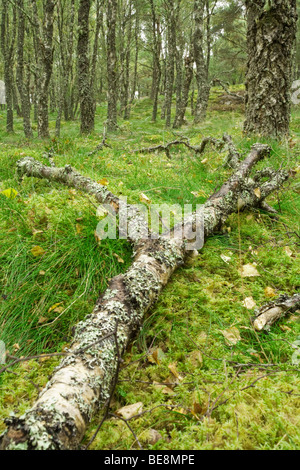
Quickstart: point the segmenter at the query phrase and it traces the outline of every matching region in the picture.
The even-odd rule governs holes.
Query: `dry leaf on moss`
[[[248,310],[250,310],[256,307],[256,304],[253,298],[254,297],[248,297],[244,299],[243,304]]]
[[[147,357],[147,358],[150,363],[156,363],[158,366],[165,355],[161,348],[157,348],[152,351],[150,351],[150,353]]]
[[[249,277],[260,276],[260,275],[257,270],[255,266],[254,265],[250,263],[242,266],[241,275],[243,277]]]
[[[275,297],[276,295],[276,293],[273,288],[272,288],[268,286],[268,288],[267,286],[264,290],[264,293],[266,297]]]
[[[232,345],[237,344],[241,339],[239,330],[235,327],[232,327],[225,330],[221,330],[221,332],[225,338],[226,343],[231,346]]]
[[[168,365],[168,367],[172,374],[179,380],[183,380],[183,378],[179,373],[177,370],[176,365],[177,367],[177,363],[172,363]]]
[[[125,406],[116,411],[115,414],[122,417],[122,418],[127,419],[131,418],[136,415],[142,412],[143,410],[143,403],[141,402],[137,402],[137,403]]]
[[[195,350],[190,353],[189,356],[191,362],[194,367],[201,367],[203,364],[203,358],[201,353],[199,350]]]

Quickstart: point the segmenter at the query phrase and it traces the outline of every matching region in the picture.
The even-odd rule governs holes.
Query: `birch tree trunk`
[[[109,287],[97,302],[93,312],[77,325],[74,338],[67,355],[55,371],[33,407],[20,417],[13,416],[6,420],[8,428],[1,438],[1,449],[51,450],[77,449],[88,425],[94,413],[101,408],[109,396],[118,368],[119,358],[125,351],[130,341],[142,323],[144,315],[156,302],[162,289],[166,285],[174,271],[195,252],[188,251],[186,242],[194,235],[186,235],[182,238],[174,236],[184,229],[182,221],[170,232],[151,238],[145,221],[135,206],[131,206],[120,200],[105,187],[79,174],[68,165],[62,168],[47,167],[30,157],[26,157],[18,162],[18,171],[20,178],[24,175],[43,178],[76,188],[95,196],[99,203],[109,203],[116,211],[127,210],[128,233],[134,249],[134,259],[130,268],[124,273],[113,278],[109,283]],[[188,234],[193,233],[200,216],[203,218],[203,229],[205,239],[221,226],[230,214],[244,208],[259,207],[270,193],[279,188],[288,177],[288,173],[282,170],[268,172],[269,179],[265,181],[265,173],[257,172],[251,179],[250,172],[255,164],[269,154],[270,149],[265,145],[255,144],[244,161],[239,164],[234,174],[202,207],[201,214],[197,211],[189,216],[184,222],[184,226],[189,228]]]
[[[37,85],[36,89],[37,109],[38,132],[38,136],[42,138],[49,138],[49,124],[48,113],[49,85],[52,73],[53,59],[53,31],[54,11],[56,3],[55,0],[44,0],[42,6],[42,13],[43,19],[40,21],[37,3],[33,0],[31,0],[34,14],[33,15],[33,31],[37,63],[36,76]]]
[[[187,56],[185,59],[185,75],[182,90],[182,95],[174,121],[173,128],[177,128],[181,127],[184,123],[184,118],[186,110],[188,103],[190,86],[193,78],[193,67],[194,61],[192,56]]]
[[[17,25],[17,20],[16,7],[14,4],[12,11],[10,11],[8,0],[2,0],[1,27],[1,48],[4,66],[4,78],[6,102],[6,131],[10,133],[14,131],[13,116],[13,60],[15,44],[15,40]]]
[[[117,0],[108,0],[107,3],[107,69],[108,91],[107,99],[108,103],[107,114],[107,127],[108,131],[113,131],[117,129],[117,72],[116,35],[117,4]]]
[[[246,119],[244,125],[245,132],[277,137],[288,135],[289,131],[291,100],[290,95],[292,79],[292,53],[296,35],[297,15],[296,0],[274,0],[270,1],[262,0],[253,2],[254,1],[246,0],[247,16],[247,39],[248,59],[246,81]]]
[[[80,0],[78,14],[78,42],[77,46],[78,60],[78,81],[80,105],[80,132],[83,134],[91,133],[94,129],[94,108],[93,89],[90,82],[90,72],[89,49],[89,18],[90,14],[91,0]]]
[[[167,14],[167,46],[166,71],[165,100],[165,109],[166,127],[171,127],[171,120],[172,98],[174,81],[175,71],[176,42],[176,24],[175,17],[176,13],[174,1],[170,0],[166,0]]]
[[[198,91],[194,115],[194,121],[196,124],[205,120],[208,103],[210,87],[208,81],[208,62],[204,54],[204,22],[205,0],[194,0],[194,18],[195,22],[194,43],[194,57],[196,65],[196,71],[197,93]]]
[[[152,48],[153,60],[152,88],[151,93],[151,97],[153,100],[152,117],[152,121],[156,123],[157,116],[158,102],[159,90],[161,78],[161,67],[160,63],[161,45],[161,40],[160,23],[156,13],[155,6],[153,0],[150,0],[151,11],[152,23],[152,40],[153,44]]]
[[[21,101],[21,105],[23,121],[24,135],[29,139],[33,137],[30,118],[30,107],[31,109],[28,82],[28,78],[30,81],[30,73],[27,66],[25,71],[24,68],[24,53],[25,31],[25,23],[24,4],[24,0],[18,0],[18,23],[17,46],[17,61],[16,80],[19,93]],[[25,73],[25,80],[24,77],[24,71]]]

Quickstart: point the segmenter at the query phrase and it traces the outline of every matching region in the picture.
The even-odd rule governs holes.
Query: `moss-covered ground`
[[[90,449],[138,449],[135,435],[144,449],[300,449],[299,385],[300,339],[299,311],[282,319],[267,332],[255,333],[251,325],[254,309],[245,308],[245,299],[251,298],[258,307],[282,293],[291,294],[299,289],[300,204],[299,189],[300,109],[293,109],[290,139],[280,141],[244,137],[242,109],[218,104],[219,89],[215,89],[212,94],[207,120],[203,124],[194,126],[188,109],[187,125],[175,133],[186,136],[197,146],[205,135],[221,138],[224,132],[230,134],[240,152],[245,156],[255,141],[266,142],[272,147],[271,158],[261,166],[283,167],[292,169],[290,181],[267,201],[279,212],[276,218],[259,210],[232,215],[221,232],[208,240],[194,263],[177,271],[163,292],[157,304],[147,316],[142,329],[126,353],[110,409],[113,415],[123,406],[141,403],[143,413],[127,422],[115,417],[108,418],[94,437],[102,413],[95,417],[85,437],[85,444],[94,436]],[[32,355],[62,352],[71,340],[74,325],[92,311],[97,297],[106,287],[107,279],[126,270],[131,261],[131,247],[123,240],[99,241],[94,233],[97,223],[95,201],[80,192],[41,180],[27,178],[20,182],[15,175],[16,161],[27,154],[49,165],[47,157],[50,150],[57,167],[69,163],[82,173],[98,181],[103,180],[114,194],[127,196],[130,203],[140,203],[141,192],[154,203],[200,204],[231,175],[222,164],[226,154],[209,146],[199,158],[183,146],[171,148],[171,160],[163,153],[141,154],[130,151],[174,140],[174,133],[160,121],[151,123],[151,100],[143,99],[133,104],[130,121],[119,121],[120,129],[107,137],[108,146],[90,156],[101,140],[106,111],[104,106],[97,107],[96,130],[91,136],[79,136],[79,122],[63,122],[60,139],[54,137],[55,115],[50,121],[52,139],[26,141],[23,136],[21,119],[16,118],[14,135],[5,134],[5,112],[0,112],[0,336],[11,356],[27,358]],[[12,412],[22,414],[33,402],[59,360],[59,356],[22,361],[0,374],[0,433],[5,429],[4,418]],[[241,278],[241,266],[254,263],[259,276]],[[237,341],[229,342],[227,336],[230,331],[237,335]],[[6,192],[11,188],[19,194]]]

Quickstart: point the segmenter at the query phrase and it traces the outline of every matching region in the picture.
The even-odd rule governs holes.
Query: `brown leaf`
[[[162,360],[165,355],[161,349],[162,348],[155,348],[147,357],[148,361],[151,363],[155,363],[158,365],[159,365],[161,360]]]
[[[143,403],[141,402],[137,402],[137,403],[125,406],[116,411],[115,414],[122,417],[122,418],[127,419],[131,418],[136,415],[142,412],[143,408]]]
[[[254,297],[248,297],[244,299],[243,304],[248,310],[250,310],[256,307],[256,304],[253,298]]]
[[[290,257],[292,257],[293,253],[291,249],[290,250],[289,246],[285,246],[284,249],[285,253]]]
[[[117,260],[119,263],[124,263],[124,261],[118,254],[114,253],[113,254],[113,255]]]
[[[198,350],[194,350],[196,351],[192,351],[189,356],[191,362],[194,367],[202,367],[203,363],[203,358],[201,352]]]
[[[250,263],[242,266],[241,275],[243,277],[251,277],[260,276],[260,275],[257,270],[255,266],[254,265]]]
[[[179,373],[177,370],[176,365],[177,367],[177,363],[175,362],[176,363],[172,363],[168,365],[168,367],[172,374],[179,380],[183,380],[183,378]]]
[[[221,332],[225,338],[226,343],[231,346],[232,345],[237,344],[241,339],[239,330],[235,327],[232,327],[225,330],[221,330]]]
[[[47,317],[41,316],[40,318],[39,316],[38,324],[41,324],[47,321],[49,319]]]
[[[273,288],[272,288],[268,286],[268,288],[267,286],[264,290],[264,293],[266,297],[275,297],[276,295],[276,293]]]
[[[280,329],[283,331],[287,331],[288,332],[292,331],[292,329],[285,325],[280,325]]]
[[[156,430],[154,429],[150,429],[146,431],[145,435],[143,435],[142,440],[144,442],[148,444],[153,445],[161,439],[162,439],[162,435]]]
[[[168,395],[174,395],[175,393],[171,388],[166,385],[162,384],[158,382],[154,381],[153,384],[155,387],[156,388],[162,392],[163,394]]]
[[[140,202],[146,203],[146,204],[150,205],[151,203],[151,199],[150,199],[143,193],[141,193],[140,196]]]

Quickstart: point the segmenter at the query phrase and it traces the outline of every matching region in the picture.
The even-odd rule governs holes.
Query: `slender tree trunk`
[[[89,19],[91,3],[91,0],[80,0],[78,14],[78,42],[77,46],[78,60],[78,82],[80,106],[80,132],[83,134],[91,133],[94,129],[94,107],[93,90],[91,86],[90,79],[89,47]]]
[[[204,54],[204,20],[205,0],[194,0],[194,7],[195,30],[194,35],[194,56],[196,65],[197,97],[194,118],[194,122],[198,123],[204,120],[206,116],[210,88],[208,82],[208,76],[207,61]]]
[[[180,101],[173,125],[174,128],[180,128],[184,123],[184,118],[186,110],[188,103],[190,86],[193,78],[193,67],[194,61],[192,56],[185,57],[185,74],[182,92],[182,96]]]
[[[10,17],[10,9],[8,0],[2,0],[1,30],[1,47],[4,65],[4,77],[6,101],[6,130],[10,133],[14,131],[13,114],[13,70],[12,68],[14,51],[16,27],[17,22],[16,5],[13,6],[12,15],[12,20]]]
[[[116,29],[117,7],[117,0],[107,0],[107,69],[108,91],[108,95],[107,99],[108,103],[107,114],[107,127],[108,131],[113,131],[117,129],[117,65],[116,42]]]
[[[166,122],[165,121],[166,127],[171,127],[171,118],[172,100],[173,90],[175,71],[176,41],[176,23],[175,6],[173,0],[166,0],[167,10],[167,46],[168,52],[167,52],[166,75],[165,104]]]
[[[140,25],[139,17],[138,2],[136,1],[134,6],[135,10],[135,27],[134,34],[135,48],[135,52],[134,69],[132,86],[131,93],[131,105],[135,97],[135,94],[137,90],[137,83],[138,67],[139,45],[139,23]]]
[[[157,118],[158,100],[161,75],[160,55],[161,53],[161,39],[160,26],[159,21],[157,17],[153,0],[150,0],[151,11],[152,19],[152,30],[153,52],[153,66],[152,85],[151,98],[153,99],[152,120],[154,123]]]
[[[54,12],[56,0],[43,0],[43,18],[41,21],[39,17],[37,3],[33,0],[31,0],[34,14],[34,30],[33,28],[36,55],[37,59],[37,68],[36,72],[37,84],[36,90],[37,106],[38,136],[42,138],[49,138],[49,122],[48,113],[49,85],[52,73],[53,59],[53,30]]]
[[[125,54],[125,65],[124,76],[123,105],[124,113],[123,118],[127,121],[130,117],[130,109],[129,92],[130,68],[131,47],[132,29],[132,4],[130,0],[129,5],[129,9],[127,27],[127,42]]]
[[[24,50],[25,28],[24,1],[22,0],[18,0],[18,24],[17,47],[17,61],[16,80],[19,93],[21,101],[21,105],[23,120],[23,127],[25,136],[29,139],[33,137],[30,118],[30,99],[28,91],[28,80],[30,83],[30,73],[28,67],[25,72],[26,76],[24,81]]]
[[[93,94],[94,116],[95,114],[97,101],[96,96],[97,98],[97,88],[96,83],[97,67],[99,48],[99,35],[101,26],[103,22],[103,11],[101,1],[97,0],[96,3],[96,21],[94,39],[93,48],[93,52],[91,64],[90,81],[90,86]]]
[[[248,59],[246,81],[246,119],[244,125],[245,132],[277,137],[288,135],[289,131],[291,101],[290,94],[292,78],[292,53],[296,35],[297,15],[296,0],[275,0],[269,1],[263,0],[255,1],[246,0],[248,30],[247,37]]]

